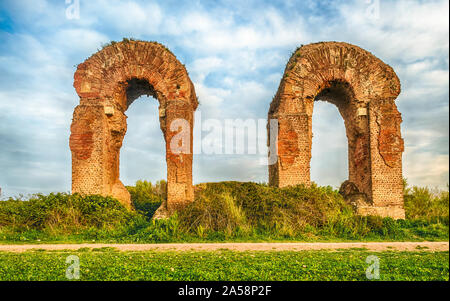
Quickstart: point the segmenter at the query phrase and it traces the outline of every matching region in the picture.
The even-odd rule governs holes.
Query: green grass
[[[236,182],[204,183],[196,186],[195,201],[168,220],[151,221],[155,211],[166,197],[166,181],[161,181],[154,184],[144,181],[138,181],[135,186],[127,187],[130,192],[135,210],[130,212],[116,200],[110,197],[73,195],[60,193],[34,195],[27,200],[13,198],[0,202],[0,243],[32,243],[108,242],[131,243],[253,241],[391,241],[449,241],[449,209],[448,192],[416,187],[408,188],[405,183],[405,200],[406,220],[395,220],[371,216],[365,217],[357,216],[338,192],[330,187],[319,187],[315,185],[307,187],[301,185],[283,188],[270,187],[264,184]]]
[[[68,255],[78,255],[80,262],[80,280],[212,280],[274,280],[278,281],[289,280],[355,280],[366,281],[366,270],[369,265],[366,261],[367,256],[375,255],[379,258],[380,268],[380,280],[412,280],[416,281],[429,280],[449,280],[449,252],[387,252],[373,253],[357,250],[350,250],[334,252],[325,251],[277,252],[273,251],[267,252],[256,251],[250,252],[217,251],[213,252],[160,252],[156,251],[120,252],[108,249],[96,249],[98,250],[69,251],[29,251],[21,254],[0,252],[0,280],[66,280],[65,272],[70,263],[65,263]]]

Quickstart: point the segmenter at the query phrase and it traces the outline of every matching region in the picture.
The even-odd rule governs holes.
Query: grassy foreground
[[[66,280],[66,269],[74,262],[66,260],[69,255],[75,255],[79,257],[80,269],[79,280],[180,280],[188,281],[199,280],[224,280],[270,280],[274,281],[295,280],[350,280],[367,281],[366,271],[372,262],[366,263],[368,255],[376,255],[379,260],[379,280],[412,280],[416,281],[431,280],[449,280],[449,252],[389,252],[371,253],[361,250],[349,250],[333,252],[326,251],[238,252],[228,251],[210,252],[160,252],[156,251],[122,252],[106,249],[86,249],[75,251],[60,252],[44,251],[29,251],[21,254],[0,252],[0,280]]]
[[[153,214],[165,198],[166,184],[164,180],[154,184],[144,181],[138,181],[135,186],[127,187],[131,195],[135,210],[129,211],[113,198],[98,196],[84,196],[59,193],[33,195],[29,199],[11,198],[0,202],[0,243],[94,242],[143,243],[174,242],[279,241],[449,241],[449,191],[437,191],[427,188],[414,187],[410,188],[405,185],[405,200],[406,220],[395,220],[371,216],[365,217],[358,216],[337,191],[330,187],[319,187],[314,185],[307,187],[301,185],[283,188],[270,187],[266,184],[235,182],[205,183],[195,186],[195,201],[168,220],[151,221]]]

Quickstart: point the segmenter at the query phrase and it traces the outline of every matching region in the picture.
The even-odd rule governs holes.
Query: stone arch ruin
[[[296,50],[288,62],[278,90],[270,106],[267,126],[271,129],[272,119],[277,121],[277,148],[278,160],[269,167],[269,184],[280,187],[299,184],[310,185],[310,168],[312,133],[312,115],[315,100],[320,99],[335,104],[344,120],[348,142],[349,179],[342,184],[340,191],[348,201],[352,202],[358,214],[387,216],[404,219],[402,165],[403,141],[400,130],[401,116],[396,107],[395,100],[400,92],[400,82],[392,68],[368,52],[354,45],[336,42],[327,42],[305,45]],[[75,108],[71,127],[70,146],[72,154],[72,193],[109,195],[115,197],[127,207],[131,207],[130,195],[119,178],[119,164],[120,150],[127,127],[125,112],[135,99],[144,94],[154,96],[159,102],[160,125],[166,144],[167,180],[167,201],[157,210],[156,217],[165,217],[192,201],[194,197],[192,182],[192,161],[194,112],[198,105],[194,87],[185,68],[168,49],[155,42],[133,41],[126,40],[110,45],[99,51],[78,66],[74,76],[74,86],[80,98],[80,104]],[[177,120],[188,122],[187,151],[174,153],[171,143],[175,135],[179,135],[181,127]]]
[[[127,127],[125,112],[135,99],[143,95],[151,95],[159,101],[159,111],[160,125],[166,144],[167,180],[167,202],[161,205],[157,212],[158,216],[166,216],[193,200],[192,171],[192,144],[194,113],[198,105],[194,87],[185,68],[169,50],[159,43],[151,42],[125,40],[105,47],[79,65],[74,76],[74,86],[80,98],[80,104],[75,108],[71,127],[70,144],[72,155],[72,192],[84,194],[97,194],[113,196],[126,206],[131,207],[130,194],[119,179],[119,166],[120,150]],[[173,122],[181,119],[189,124],[187,152],[173,152],[169,142],[180,130],[179,124]]]
[[[364,215],[374,215],[404,218],[402,164],[403,141],[400,130],[401,116],[395,104],[395,100],[400,92],[400,82],[392,68],[370,53],[356,46],[339,42],[324,42],[303,46],[296,50],[288,62],[278,90],[270,106],[267,119],[278,119],[278,159],[276,163],[269,166],[269,184],[281,187],[298,184],[310,185],[310,168],[312,133],[312,118],[314,103],[317,98],[335,104],[344,120],[348,142],[349,180],[344,182],[339,191],[355,206],[357,213]]]

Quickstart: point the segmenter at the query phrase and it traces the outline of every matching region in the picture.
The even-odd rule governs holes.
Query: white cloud
[[[207,75],[212,72],[216,71],[225,67],[224,61],[218,57],[203,57],[193,61],[192,63],[188,65],[188,69],[190,76],[193,81],[203,82]]]
[[[447,154],[437,153],[432,152],[437,144],[444,139],[448,139],[448,131],[446,134],[424,129],[411,130],[405,131],[404,137],[405,141],[405,151],[403,156],[404,176],[408,178],[408,183],[412,185],[420,185],[439,186],[443,189],[448,182],[449,167],[448,166],[449,162],[448,149],[448,144],[446,149],[440,149],[441,152],[446,150]]]
[[[430,153],[425,153],[413,152],[411,153],[406,153],[403,157],[405,162],[404,165],[404,174],[407,178],[410,185],[415,185],[445,188],[449,181],[449,158],[448,154],[441,154],[441,155]]]
[[[51,122],[56,125],[62,126],[66,125],[71,119],[71,115],[64,106],[65,104],[60,102],[63,100],[54,97],[49,94],[38,92],[15,92],[17,91],[8,92],[0,91],[0,109],[3,114],[7,114],[11,116],[19,116],[22,118],[28,118],[34,121],[46,121]],[[71,102],[71,98],[62,98],[67,102]]]
[[[100,24],[104,22],[111,26],[115,27],[122,32],[131,35],[136,34],[135,37],[139,37],[146,34],[152,34],[160,32],[160,26],[163,19],[163,12],[158,4],[150,2],[138,3],[131,1],[116,2],[112,3],[109,1],[102,1],[99,3],[89,3],[89,8],[88,13],[95,13]]]
[[[232,50],[245,49],[253,49],[287,47],[292,47],[299,44],[303,41],[307,40],[308,36],[301,16],[293,20],[285,20],[281,14],[277,11],[271,8],[262,10],[256,10],[251,13],[252,22],[248,24],[241,24],[231,15],[226,12],[222,15],[215,15],[205,11],[187,12],[180,21],[169,19],[169,26],[163,28],[169,29],[168,33],[170,33],[180,36],[183,46],[203,52],[227,52]]]
[[[96,31],[87,29],[79,28],[72,28],[68,29],[62,29],[56,32],[54,36],[51,37],[54,41],[51,46],[64,51],[76,53],[94,53],[99,49],[101,45],[106,43],[110,41],[110,40],[107,36]]]
[[[384,58],[394,58],[409,62],[431,56],[448,54],[449,45],[448,38],[449,9],[448,1],[438,1],[417,2],[409,1],[380,1],[379,18],[370,18],[367,13],[368,4],[361,1],[355,1],[339,6],[343,24],[339,26],[342,30],[340,36],[345,37],[357,44],[362,44],[369,49],[376,50],[377,55]]]
[[[402,86],[402,92],[399,97],[398,101],[424,102],[424,97],[431,99],[444,96],[448,93],[449,79],[449,73],[448,69],[444,69],[441,62],[436,58],[432,58],[421,60],[408,64],[399,64],[395,68],[396,72],[401,80]]]
[[[198,83],[194,86],[196,87],[196,92],[200,102],[201,106],[206,108],[211,107],[216,108],[222,104],[224,100],[224,98],[230,95],[230,91],[225,89],[208,87],[200,83]]]

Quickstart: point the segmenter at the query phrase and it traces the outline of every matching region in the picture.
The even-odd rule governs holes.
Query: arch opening
[[[324,88],[316,95],[314,100],[316,101],[320,100],[329,102],[335,105],[339,108],[350,104],[355,98],[353,90],[348,82],[341,81],[337,80],[333,80],[328,82],[325,88]]]
[[[357,188],[358,192],[362,193],[365,200],[370,202],[370,195],[371,183],[370,176],[369,145],[369,128],[367,115],[364,115],[360,108],[365,109],[363,104],[356,99],[355,94],[351,86],[348,82],[340,80],[333,80],[326,83],[325,87],[317,94],[314,100],[313,106],[317,106],[317,101],[321,100],[327,102],[336,106],[344,122],[345,134],[346,138],[341,140],[347,142],[347,164],[348,175],[336,186],[340,186],[347,181],[353,183]],[[314,117],[318,112],[313,112]],[[316,117],[323,118],[321,115]]]
[[[331,186],[337,189],[348,177],[348,141],[346,135],[346,131],[343,119],[339,112],[338,108],[333,104],[316,98],[314,105],[314,111],[312,115],[312,130],[313,134],[312,138],[311,157],[311,181],[321,186]]]
[[[159,100],[157,98],[156,91],[154,88],[146,79],[132,78],[133,79],[127,80],[126,97],[126,108],[128,109],[131,104],[137,99],[145,94],[147,97],[152,96],[155,100]]]
[[[139,180],[146,180],[155,183],[160,180],[167,180],[167,165],[165,161],[165,149],[164,136],[161,131],[158,113],[158,102],[154,97],[146,93],[136,98],[131,102],[128,103],[128,108],[126,112],[127,119],[127,129],[120,152],[120,178],[124,185],[133,185]]]

